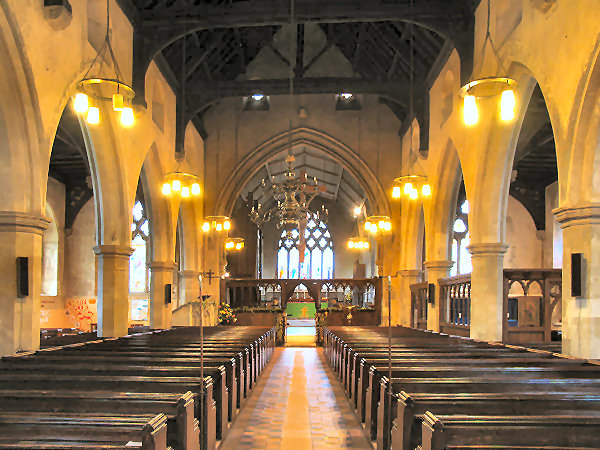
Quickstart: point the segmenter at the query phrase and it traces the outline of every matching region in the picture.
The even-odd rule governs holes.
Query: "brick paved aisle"
[[[287,347],[277,349],[270,363],[220,448],[225,450],[242,449],[342,449],[346,448],[359,449],[372,449],[349,404],[341,388],[326,362],[321,348],[297,348]]]

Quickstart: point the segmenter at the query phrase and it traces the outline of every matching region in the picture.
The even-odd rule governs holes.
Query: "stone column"
[[[152,262],[150,266],[151,280],[150,284],[151,288],[150,297],[150,326],[155,329],[168,329],[171,325],[171,313],[173,305],[165,303],[165,284],[174,284],[174,274],[176,266],[174,262]]]
[[[4,356],[13,354],[20,350],[34,350],[39,348],[40,338],[40,304],[42,260],[42,233],[49,226],[49,221],[44,217],[26,213],[7,211],[1,211],[0,216],[0,287],[0,351],[0,355]],[[17,293],[17,257],[28,257],[28,295],[20,298]]]
[[[127,335],[128,330],[129,294],[129,260],[132,250],[128,245],[100,245],[93,248],[97,256],[98,270],[98,337],[117,337]]]
[[[179,287],[178,303],[177,307],[181,306],[184,304],[195,301],[199,301],[198,298],[200,294],[199,287],[199,272],[192,270],[184,270],[180,272],[180,279],[181,279]]]
[[[573,356],[594,359],[600,358],[600,204],[585,204],[571,207],[562,207],[553,211],[563,230],[562,306],[562,352]],[[571,275],[571,253],[582,253],[581,285],[582,289],[581,296],[573,297],[571,289],[572,284]]]
[[[509,247],[503,243],[485,243],[471,244],[468,248],[472,256],[471,297],[470,337],[486,341],[502,341],[503,287],[503,257]]]
[[[412,270],[403,270],[399,271],[399,277],[395,280],[397,283],[398,298],[396,311],[392,311],[392,319],[394,324],[409,327],[411,326],[412,312],[410,285],[421,282],[423,274],[421,270],[414,269]]]
[[[224,258],[223,239],[225,236],[218,233],[211,233],[205,236],[204,241],[202,272],[202,295],[210,295],[209,300],[204,302],[205,317],[209,317],[209,321],[204,323],[207,326],[212,326],[217,324],[215,320],[217,316],[219,304],[221,303],[221,276],[224,272],[225,256]]]
[[[435,285],[435,298],[434,303],[428,303],[427,320],[427,329],[439,332],[440,330],[440,310],[439,299],[440,287],[437,280],[449,277],[449,272],[455,262],[448,260],[442,260],[440,261],[428,261],[424,263],[426,270],[426,281],[431,284]]]

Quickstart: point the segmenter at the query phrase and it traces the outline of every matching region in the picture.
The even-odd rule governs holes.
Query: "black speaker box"
[[[571,296],[576,297],[582,296],[582,269],[583,257],[582,253],[571,253]]]
[[[29,296],[29,287],[28,264],[28,257],[17,257],[17,297],[21,298]]]
[[[165,300],[165,304],[167,305],[171,303],[172,294],[171,287],[173,285],[169,284],[165,284],[164,289],[165,289],[164,296]]]
[[[431,283],[428,286],[428,303],[435,305],[435,284]]]

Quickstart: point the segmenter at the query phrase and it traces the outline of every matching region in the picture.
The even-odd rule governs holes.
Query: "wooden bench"
[[[82,414],[77,416],[60,414],[45,413],[0,413],[0,448],[44,449],[57,448],[130,448],[131,444],[149,450],[167,450],[167,417],[163,414],[152,416],[135,415],[117,416],[86,415]]]
[[[199,449],[199,424],[195,416],[194,395],[189,391],[182,395],[163,393],[117,393],[109,391],[79,391],[67,390],[63,391],[41,390],[0,390],[0,403],[2,407],[2,414],[23,413],[40,413],[44,412],[68,414],[124,415],[133,415],[146,414],[152,411],[160,411],[168,417],[168,443],[175,448]]]
[[[395,449],[413,449],[421,443],[421,423],[426,411],[434,411],[438,414],[447,415],[454,414],[518,416],[539,414],[540,411],[549,411],[553,414],[570,415],[595,413],[600,415],[600,395],[595,395],[576,393],[485,393],[461,394],[409,394],[405,392],[392,395],[392,411],[395,411],[391,434],[391,446]]]
[[[600,437],[598,433],[600,426],[600,416],[489,416],[467,415],[438,416],[427,411],[423,418],[422,429],[422,442],[421,449],[426,450],[439,450],[459,448],[509,448],[566,449],[575,448],[579,450],[583,448],[596,449],[600,447]]]

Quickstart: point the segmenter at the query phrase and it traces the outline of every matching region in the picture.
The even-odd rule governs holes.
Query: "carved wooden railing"
[[[429,284],[426,282],[421,282],[410,285],[411,295],[411,326],[414,328],[427,329],[427,322],[429,290]]]
[[[438,280],[440,291],[438,296],[440,320],[439,319],[440,332],[463,336],[469,336],[470,330],[471,283],[471,275],[467,274]]]
[[[316,301],[316,308],[320,309],[320,302],[322,298],[329,298],[334,302],[344,304],[346,295],[352,298],[354,303],[361,307],[372,307],[376,310],[377,316],[381,318],[382,278],[374,278],[370,279],[333,279],[327,280],[309,279],[230,279],[226,280],[227,300],[234,309],[246,306],[265,306],[285,308],[296,290],[301,284],[305,287],[310,297]]]
[[[503,342],[516,344],[527,343],[546,343],[551,341],[552,327],[552,317],[554,309],[561,303],[562,295],[562,269],[504,269],[503,285]]]

